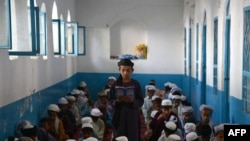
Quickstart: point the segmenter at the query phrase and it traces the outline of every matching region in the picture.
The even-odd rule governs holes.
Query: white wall
[[[15,60],[9,60],[8,50],[4,49],[0,49],[0,107],[15,101],[31,94],[33,90],[38,91],[54,84],[68,78],[77,72],[77,65],[75,57],[56,58],[53,54],[52,40],[53,40],[52,36],[51,15],[52,10],[53,0],[37,0],[37,5],[40,6],[44,2],[46,6],[47,24],[47,40],[48,52],[47,59],[43,59],[43,57],[39,57],[36,59],[32,59],[29,57],[20,56]],[[58,11],[58,15],[63,15],[64,19],[66,19],[67,15],[68,8],[71,12],[71,19],[75,20],[74,16],[75,12],[75,0],[56,0],[57,4]]]
[[[207,21],[206,20],[207,28],[207,69],[206,67],[207,73],[207,85],[213,86],[213,51],[214,46],[213,42],[213,30],[214,18],[218,16],[218,81],[219,79],[218,86],[219,90],[224,91],[224,67],[225,33],[226,6],[227,0],[202,0],[204,1],[196,0],[185,0],[185,4],[184,25],[189,28],[189,18],[194,16],[193,37],[193,46],[192,50],[196,53],[196,45],[195,41],[196,37],[196,32],[195,27],[196,23],[199,23],[199,55],[200,61],[199,65],[201,68],[202,36],[202,28],[204,16],[204,11],[206,11]],[[230,95],[240,99],[242,98],[242,60],[243,38],[243,8],[250,5],[250,0],[239,1],[237,0],[231,0],[229,13],[231,17],[231,30],[230,43],[231,47],[230,52],[231,52],[230,57]],[[195,65],[192,70],[193,77],[195,77]],[[194,3],[195,11],[194,13],[191,12],[192,8],[191,8]],[[195,64],[195,53],[192,59],[192,64]]]
[[[183,0],[107,0],[76,0],[77,18],[79,24],[87,27],[87,41],[86,56],[78,57],[78,72],[117,72],[117,60],[110,60],[110,40],[109,27],[118,22],[124,19],[130,19],[137,20],[145,24],[146,26],[148,38],[148,53],[147,60],[135,60],[135,73],[169,74],[182,74],[183,72],[183,32]]]

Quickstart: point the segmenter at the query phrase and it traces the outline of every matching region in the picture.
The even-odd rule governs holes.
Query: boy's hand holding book
[[[132,103],[133,101],[133,99],[131,97],[127,96],[119,96],[117,100],[118,103]]]

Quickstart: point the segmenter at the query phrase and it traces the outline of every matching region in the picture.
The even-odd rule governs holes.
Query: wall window
[[[218,60],[217,62],[218,58],[218,20],[217,16],[214,20],[214,56],[213,65],[214,63],[213,68],[213,84],[214,94],[217,94],[218,84]]]
[[[184,76],[187,76],[187,57],[186,52],[187,54],[186,41],[186,28],[184,28]]]
[[[47,35],[45,34],[47,34],[46,30],[47,32],[46,23],[46,18],[45,5],[43,4],[41,8],[41,10],[40,12],[38,8],[35,9],[37,10],[36,17],[37,26],[36,29],[37,33],[36,31],[37,38],[36,36],[37,40],[37,54],[42,55],[46,55],[47,53],[46,54],[47,42],[46,44],[47,38],[46,40]]]
[[[32,0],[10,0],[11,16],[11,49],[9,50],[9,54],[12,55],[36,55],[36,46],[35,29],[36,25],[35,24],[35,12],[34,1]]]
[[[72,55],[76,56],[78,53],[78,23],[76,22],[66,22],[66,54],[68,55]]]
[[[0,48],[10,48],[10,1],[8,0],[0,0],[0,19],[1,17],[0,24]]]
[[[245,9],[244,7],[244,11],[243,34],[243,60],[242,65],[243,63],[242,81],[242,89],[243,103],[243,107],[245,112],[250,113],[250,7],[246,7]]]
[[[86,53],[86,28],[83,26],[78,26],[78,55],[85,55]]]
[[[197,22],[196,27],[196,82],[198,85],[199,77],[199,25]]]

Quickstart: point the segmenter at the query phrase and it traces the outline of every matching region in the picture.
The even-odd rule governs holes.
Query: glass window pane
[[[85,27],[78,27],[78,54],[81,55],[85,55]]]
[[[27,0],[11,0],[11,4],[10,2],[11,8],[11,20],[12,38],[12,50],[10,51],[32,51],[32,47],[31,36],[32,38],[31,29],[31,18],[30,7],[28,6],[30,1],[28,0],[28,2],[27,4]]]
[[[9,5],[8,0],[0,0],[0,18],[1,16],[0,25],[0,48],[9,48],[10,46],[9,31],[10,31],[9,24]]]

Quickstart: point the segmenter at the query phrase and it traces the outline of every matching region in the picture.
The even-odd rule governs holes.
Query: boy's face
[[[191,118],[191,113],[187,112],[184,112],[183,114],[182,112],[183,120],[186,121]]]
[[[164,115],[167,116],[171,113],[172,109],[172,107],[170,106],[164,106],[161,108]]]
[[[155,91],[156,90],[147,90],[148,93],[147,93],[149,97],[152,97],[154,95]]]
[[[208,109],[204,109],[201,111],[201,115],[203,122],[208,123],[209,123],[211,115],[211,111]]]
[[[133,69],[131,66],[125,66],[121,65],[119,68],[119,71],[122,76],[123,79],[127,79],[130,78],[131,73],[132,75]]]
[[[84,131],[83,129],[82,134],[83,138],[86,139],[92,136],[92,132],[90,131]]]
[[[51,120],[55,120],[57,116],[57,112],[49,110],[48,113],[49,117]]]
[[[113,79],[109,79],[108,82],[109,85],[111,85],[116,81]]]
[[[218,141],[224,141],[224,133],[225,132],[222,131],[218,132],[215,136],[217,140]]]
[[[173,103],[175,106],[179,106],[180,105],[180,101],[182,100],[178,99],[173,99]]]
[[[48,122],[43,122],[42,124],[41,122],[41,127],[45,129],[47,132],[49,130],[49,126]]]

